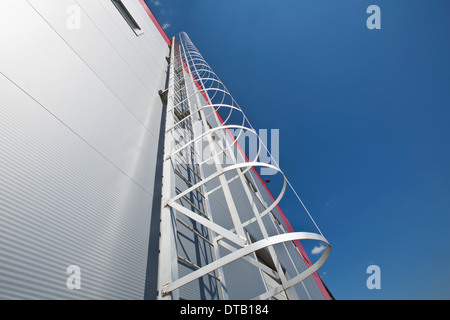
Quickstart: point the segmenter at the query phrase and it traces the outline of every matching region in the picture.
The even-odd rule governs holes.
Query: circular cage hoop
[[[287,281],[287,283],[276,287],[252,299],[267,299],[275,295],[284,290],[288,289],[306,279],[319,269],[325,263],[329,256],[331,251],[331,247],[328,241],[321,235],[315,233],[303,232],[293,232],[272,236],[268,238],[260,240],[230,253],[215,261],[188,274],[164,286],[162,291],[163,295],[179,288],[184,285],[220,268],[230,263],[257,251],[276,244],[298,240],[315,240],[323,242],[326,246],[326,248],[319,259],[305,270],[293,278]]]
[[[259,213],[260,219],[273,210],[279,203],[283,197],[285,193],[287,186],[287,180],[283,172],[278,168],[272,165],[264,163],[258,162],[247,162],[245,163],[241,163],[229,166],[225,168],[221,171],[213,174],[204,179],[172,198],[170,202],[174,202],[186,195],[201,187],[205,184],[214,179],[215,179],[229,171],[236,170],[247,167],[249,169],[253,167],[264,167],[276,170],[283,176],[283,185],[276,199],[266,209]],[[256,217],[251,219],[247,223],[247,225],[255,221]],[[238,177],[239,173],[235,176]]]

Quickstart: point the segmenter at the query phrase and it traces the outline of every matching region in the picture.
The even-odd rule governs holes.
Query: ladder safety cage
[[[317,233],[307,232],[286,232],[275,212],[287,189],[293,187],[275,162],[267,163],[260,160],[261,153],[270,154],[262,140],[228,90],[203,58],[186,33],[180,33],[172,42],[171,46],[164,159],[163,170],[160,251],[159,262],[158,299],[196,298],[201,299],[235,299],[226,283],[231,280],[226,267],[237,261],[244,261],[260,272],[259,278],[265,289],[246,299],[299,299],[294,287],[315,273],[325,262],[330,254],[330,245],[317,227]],[[308,239],[323,242],[327,247],[314,265],[305,260],[301,251],[290,251],[288,261],[280,248],[286,248],[286,244]],[[282,186],[277,197],[269,201],[261,195],[260,184],[255,177],[255,168],[267,168],[275,171],[283,180]],[[257,140],[257,152],[249,159],[238,143],[239,137],[251,137]],[[302,261],[307,267],[300,269],[296,261]],[[301,205],[312,219],[299,197]],[[243,280],[242,286],[252,286]],[[276,235],[272,230],[278,230]]]

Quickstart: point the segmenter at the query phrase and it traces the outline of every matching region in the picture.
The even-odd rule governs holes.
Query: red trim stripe
[[[150,9],[144,0],[139,0],[144,9],[156,27],[160,33],[163,38],[169,46],[171,45],[171,41],[158,21],[151,11]]]

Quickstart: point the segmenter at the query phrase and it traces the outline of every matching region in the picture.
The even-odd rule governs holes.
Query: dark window
[[[141,35],[139,34],[143,33],[140,27],[130,13],[122,2],[121,0],[112,0],[112,2],[121,14],[128,24],[133,30],[136,34],[137,35]]]

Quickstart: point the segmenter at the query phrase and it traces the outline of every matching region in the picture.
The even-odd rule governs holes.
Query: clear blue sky
[[[331,256],[319,272],[336,299],[450,299],[450,83],[450,2],[446,0],[209,0],[146,0],[170,38],[180,31],[186,31],[194,43],[231,92],[256,128],[280,129],[280,164],[332,246]],[[369,290],[366,286],[366,267],[376,263],[381,269],[381,290]],[[381,30],[368,30],[366,8],[373,4],[381,7]],[[286,212],[294,228],[301,231],[295,215]]]

